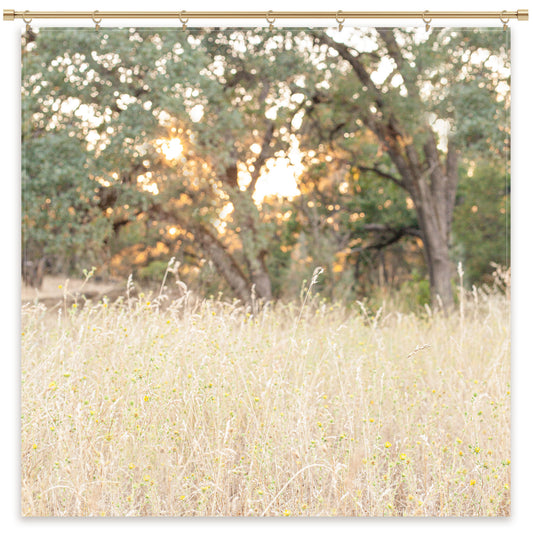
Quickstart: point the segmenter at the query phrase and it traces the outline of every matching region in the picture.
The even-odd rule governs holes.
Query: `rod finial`
[[[6,21],[11,21],[15,20],[15,10],[13,9],[4,9],[3,12],[3,20]]]
[[[528,9],[521,9],[517,10],[517,19],[520,21],[526,21],[530,18],[529,17]]]

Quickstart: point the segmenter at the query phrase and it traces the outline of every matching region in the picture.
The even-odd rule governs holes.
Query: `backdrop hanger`
[[[428,13],[430,12],[426,11],[425,11],[422,17],[422,19],[425,24],[425,28],[426,32],[429,32],[430,28],[430,25],[432,21],[431,17],[429,17]]]
[[[94,11],[91,18],[95,24],[95,31],[98,32],[100,28],[100,25],[102,21],[102,19],[99,15],[99,11],[97,10],[95,11]],[[97,16],[98,14],[98,18]]]
[[[342,12],[343,19],[420,19],[424,17],[431,20],[440,19],[463,19],[467,20],[484,19],[491,19],[500,20],[506,27],[509,20],[527,21],[529,17],[528,9],[519,9],[514,11],[371,11],[350,11]],[[3,20],[12,21],[18,18],[23,20],[48,19],[94,19],[94,11],[40,11],[3,9]],[[99,19],[180,19],[183,23],[182,16],[185,11],[180,12],[162,11],[97,11]],[[255,11],[187,11],[187,20],[192,19],[265,19],[265,12]],[[340,11],[269,11],[267,20],[292,19],[334,19],[340,24],[339,17]]]
[[[187,24],[189,21],[189,17],[185,18],[185,15],[186,11],[184,10],[182,10],[179,14],[178,16],[180,21],[182,24],[182,29],[185,30],[187,29]]]
[[[276,19],[273,15],[273,13],[271,10],[267,12],[266,16],[266,20],[269,24],[269,30],[272,31],[274,27],[274,22],[275,24]]]
[[[506,30],[508,28],[509,18],[506,11],[502,11],[500,18],[500,19],[503,24],[503,29],[505,29]]]
[[[31,24],[32,20],[31,18],[27,18],[27,12],[25,12],[22,17],[22,20],[25,22],[26,26],[26,32],[29,32],[31,29]]]
[[[336,20],[339,25],[338,27],[338,31],[341,32],[343,28],[344,23],[346,19],[343,17],[341,18],[343,12],[340,9],[336,14]]]

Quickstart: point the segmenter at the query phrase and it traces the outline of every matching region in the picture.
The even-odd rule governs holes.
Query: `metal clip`
[[[430,12],[429,11],[425,11],[422,16],[422,19],[425,23],[425,29],[427,33],[430,29],[430,24],[432,21],[432,19],[428,16],[426,15]]]
[[[266,19],[269,24],[269,30],[272,31],[274,27],[274,24],[276,20],[275,17],[272,16],[272,10],[269,10],[266,15]]]
[[[187,29],[187,24],[189,20],[189,18],[184,18],[185,10],[182,10],[179,14],[179,19],[182,24],[182,29],[185,30]]]
[[[28,33],[31,31],[31,27],[30,25],[32,21],[32,19],[30,18],[26,18],[26,13],[27,15],[28,11],[25,11],[23,17],[22,17],[24,22],[26,23],[26,33]]]
[[[506,11],[502,11],[500,18],[500,19],[503,24],[503,29],[506,30],[508,29],[509,18],[506,13]]]
[[[99,32],[100,28],[100,23],[102,22],[102,18],[101,17],[97,18],[97,14],[98,12],[97,10],[93,12],[92,19],[95,24],[95,31],[98,32]]]
[[[338,30],[340,33],[343,29],[343,26],[346,19],[344,18],[341,19],[339,18],[342,13],[342,12],[340,9],[336,14],[336,20],[339,25]]]

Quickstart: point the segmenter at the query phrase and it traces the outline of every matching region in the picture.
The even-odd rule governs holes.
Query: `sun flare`
[[[175,138],[171,139],[161,139],[157,141],[158,151],[160,151],[168,161],[174,161],[180,158],[183,152],[184,148],[182,143],[179,138]]]

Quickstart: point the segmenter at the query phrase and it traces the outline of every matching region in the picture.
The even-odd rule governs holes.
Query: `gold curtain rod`
[[[338,16],[347,19],[477,19],[516,19],[520,21],[528,20],[529,15],[527,9],[521,9],[513,11],[406,11],[317,11],[313,12],[279,11],[260,12],[256,11],[118,11],[18,11],[13,9],[3,9],[3,21],[11,21],[17,18],[26,20],[41,19],[105,19],[179,19],[183,21],[184,16],[188,19],[323,19],[332,18],[338,20]]]

